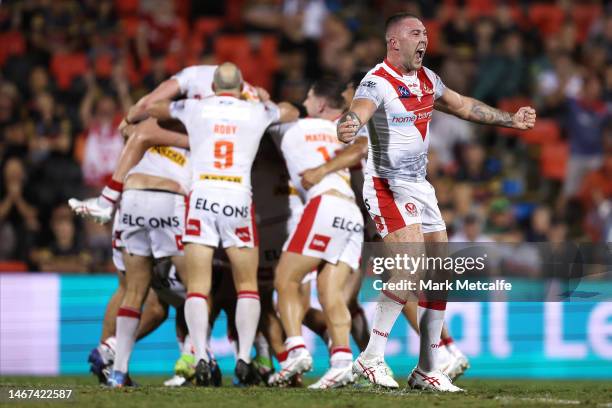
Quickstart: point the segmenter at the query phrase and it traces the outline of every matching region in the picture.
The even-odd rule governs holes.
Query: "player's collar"
[[[216,95],[218,96],[228,96],[236,98],[235,94],[228,92],[221,92]]]
[[[410,75],[412,74],[408,74],[404,75],[397,67],[390,63],[388,59],[386,57],[383,62],[383,64],[387,70],[392,72],[394,74],[401,78],[406,77],[412,77],[417,73]]]

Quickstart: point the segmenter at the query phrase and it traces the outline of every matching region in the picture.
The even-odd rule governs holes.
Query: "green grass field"
[[[388,391],[360,388],[348,388],[331,391],[313,391],[305,389],[276,389],[261,387],[238,389],[228,385],[221,388],[205,388],[187,387],[172,389],[161,387],[162,377],[138,377],[141,387],[133,389],[110,390],[100,387],[92,377],[0,377],[0,405],[4,407],[17,406],[55,406],[67,404],[71,406],[102,407],[115,406],[126,407],[175,407],[180,408],[193,406],[218,408],[231,407],[247,408],[288,407],[403,407],[482,407],[505,406],[562,406],[573,405],[599,407],[612,407],[612,384],[601,381],[571,381],[503,380],[478,380],[470,379],[460,380],[456,383],[468,391],[462,395],[436,394],[406,390]],[[15,402],[8,399],[10,389],[55,389],[73,389],[72,400],[60,402],[56,400]]]

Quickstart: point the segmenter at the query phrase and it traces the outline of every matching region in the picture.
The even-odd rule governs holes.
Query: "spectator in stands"
[[[37,234],[40,230],[40,223],[38,217],[38,211],[22,159],[15,157],[8,157],[2,165],[2,183],[0,187],[0,222],[3,238],[0,243],[1,252],[6,255],[8,259],[23,260],[27,259],[31,247]]]
[[[81,104],[80,113],[82,123],[85,130],[85,135],[76,153],[81,162],[83,176],[86,185],[97,189],[104,185],[114,169],[123,146],[123,139],[117,128],[122,118],[122,113],[127,111],[131,103],[126,82],[115,82],[115,88],[118,92],[122,107],[118,108],[116,99],[108,94],[100,94],[91,76],[88,80],[88,90]]]
[[[49,272],[59,272],[82,273],[90,271],[91,261],[91,257],[84,246],[84,242],[77,236],[75,216],[66,204],[62,204],[54,209],[50,218],[51,234],[52,237],[49,243],[33,251],[32,258],[40,271]]]
[[[527,241],[532,242],[545,242],[547,238],[551,224],[551,220],[552,216],[551,209],[545,205],[541,205],[536,208],[531,215],[530,223],[529,228],[527,235]]]
[[[515,242],[517,232],[515,226],[515,220],[514,215],[510,201],[505,198],[497,198],[492,201],[489,208],[489,218],[484,232],[491,236],[496,241],[500,241],[504,242],[510,240]]]
[[[581,201],[586,216],[585,221],[585,228],[591,240],[597,242],[612,242],[612,144],[607,150],[600,168],[589,173],[585,177],[578,195]],[[612,133],[612,129],[610,126],[608,132]]]
[[[495,52],[491,55],[486,57],[479,65],[477,79],[473,94],[474,97],[494,104],[500,99],[518,95],[526,90],[529,83],[525,80],[528,66],[523,51],[523,41],[520,32],[514,31],[506,34],[501,41],[500,53]]]
[[[50,153],[51,145],[55,143],[58,138],[70,138],[71,129],[71,125],[68,119],[59,113],[53,95],[47,92],[44,92],[37,95],[30,116],[32,119],[30,125],[32,128],[32,136],[30,140],[30,158],[34,163],[38,163],[45,159]]]
[[[482,222],[477,214],[471,213],[464,218],[461,230],[452,236],[449,240],[450,242],[467,243],[481,243],[494,242],[494,240],[488,236],[482,233]]]
[[[585,80],[581,95],[576,99],[570,98],[565,101],[564,107],[565,111],[564,120],[565,129],[568,135],[570,150],[570,155],[564,187],[564,193],[566,197],[571,197],[577,194],[585,174],[598,168],[602,164],[603,146],[603,131],[606,124],[611,118],[610,106],[606,105],[602,99],[602,83],[597,75],[591,74]]]

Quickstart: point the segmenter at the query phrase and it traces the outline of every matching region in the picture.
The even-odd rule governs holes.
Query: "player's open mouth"
[[[425,47],[421,47],[417,49],[415,54],[418,61],[422,61],[425,53]]]

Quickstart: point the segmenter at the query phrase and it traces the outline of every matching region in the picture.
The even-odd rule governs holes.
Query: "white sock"
[[[261,307],[258,292],[254,291],[240,291],[237,295],[237,301],[235,321],[236,328],[238,335],[238,342],[239,348],[238,357],[247,363],[251,363],[251,351],[258,327]]]
[[[184,339],[183,343],[183,347],[181,349],[181,353],[184,354],[190,354],[194,355],[194,349],[191,337],[188,333]]]
[[[363,353],[365,358],[369,359],[377,357],[383,358],[389,334],[393,326],[404,306],[405,302],[398,298],[387,292],[383,291],[381,298],[377,304],[372,324],[372,328],[369,341],[367,346]]]
[[[442,342],[449,353],[456,357],[461,355],[463,354],[459,348],[456,345],[453,339],[449,338],[450,339],[446,339]]]
[[[208,321],[208,309],[207,298],[205,295],[198,293],[189,293],[187,295],[184,308],[185,312],[185,318],[191,338],[195,352],[194,351],[196,363],[197,362],[202,359],[207,362],[210,361],[206,352]]]
[[[352,364],[353,360],[353,355],[351,349],[348,347],[334,347],[331,349],[330,366],[333,368],[344,368]]]
[[[296,353],[300,353],[301,349],[305,349],[305,344],[304,340],[302,336],[292,336],[286,338],[284,345],[289,357],[293,357]]]
[[[420,347],[418,367],[425,372],[430,372],[440,367],[440,359],[439,355],[440,343],[440,336],[444,322],[445,306],[445,302],[420,302],[417,311],[420,335]],[[422,304],[426,304],[430,307],[423,307]],[[437,309],[429,308],[433,306]]]
[[[137,329],[140,319],[140,311],[132,308],[125,307],[121,307],[117,313],[116,324],[116,341],[117,341],[115,358],[113,366],[113,370],[124,373],[128,373],[128,365],[132,350],[135,342]]]

